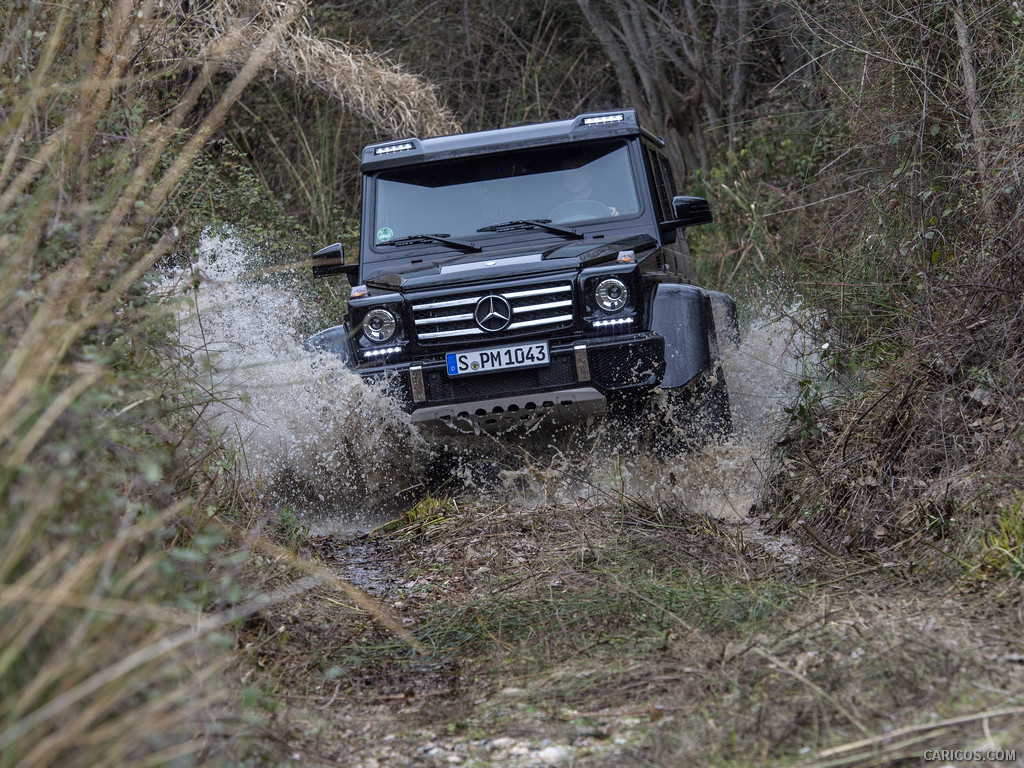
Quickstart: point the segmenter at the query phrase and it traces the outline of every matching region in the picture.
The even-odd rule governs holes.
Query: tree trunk
[[[742,137],[741,127],[750,92],[750,79],[754,73],[772,71],[767,67],[752,67],[751,38],[753,30],[774,29],[783,13],[774,0],[755,5],[749,0],[684,0],[680,3],[652,0],[576,0],[579,7],[612,64],[624,100],[651,121],[647,126],[664,137],[673,166],[684,177],[697,167],[710,169],[716,148],[725,144],[736,150]],[[789,30],[775,32],[782,47],[790,44],[792,36]],[[792,64],[804,63],[794,56]]]

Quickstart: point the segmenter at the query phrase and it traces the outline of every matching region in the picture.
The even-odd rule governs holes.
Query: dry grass
[[[251,550],[279,560],[286,555],[236,527],[247,522],[231,453],[198,426],[203,402],[209,400],[175,350],[165,297],[149,288],[154,266],[178,248],[193,189],[183,182],[244,88],[276,57],[295,20],[294,7],[240,33],[207,29],[208,56],[170,105],[162,102],[147,80],[166,19],[152,2],[6,4],[0,60],[5,72],[0,151],[0,425],[0,765],[133,766],[219,762],[218,745],[234,736],[227,727],[234,716],[221,675],[234,647],[230,630],[239,621],[324,583],[372,611],[381,623],[403,631],[356,591],[322,570],[301,574],[260,595],[238,583],[238,571]],[[226,67],[234,71],[219,100],[201,108],[210,80]]]
[[[308,0],[218,0],[186,15],[178,2],[169,4],[163,20],[175,33],[162,41],[167,59],[157,59],[158,63],[188,61],[200,67],[212,61],[234,72],[243,67],[251,52],[266,40],[273,39],[266,53],[266,73],[288,79],[302,87],[319,91],[369,122],[383,133],[393,136],[432,136],[458,132],[459,126],[453,115],[443,106],[434,85],[390,62],[383,56],[340,41],[322,39],[310,33],[308,18]]]
[[[1020,304],[1024,233],[1020,194],[1024,164],[1024,134],[1015,115],[1024,101],[1019,72],[1022,65],[1019,12],[1010,7],[880,2],[867,11],[859,4],[831,4],[826,13],[805,17],[827,55],[829,84],[842,84],[852,96],[838,108],[844,117],[820,182],[841,198],[821,209],[825,221],[807,250],[814,258],[806,292],[829,311],[830,368],[849,386],[842,397],[829,383],[809,385],[787,441],[792,446],[775,481],[780,519],[787,523],[809,518],[839,551],[905,551],[911,544],[943,537],[951,531],[986,527],[1010,505],[1020,483],[1024,382],[1020,343],[1024,330]]]
[[[990,744],[1012,749],[1023,733],[1024,674],[1020,668],[1016,591],[975,601],[948,581],[943,563],[851,569],[844,563],[805,550],[800,563],[781,563],[762,540],[714,520],[671,511],[656,515],[635,499],[528,505],[517,493],[502,498],[436,497],[399,523],[351,543],[324,538],[309,542],[316,555],[345,574],[376,573],[375,588],[422,645],[418,654],[395,642],[344,604],[316,599],[269,613],[248,628],[252,654],[247,683],[270,685],[282,707],[272,740],[275,749],[299,751],[310,761],[400,764],[429,753],[428,766],[458,758],[471,764],[541,765],[543,749],[554,749],[568,765],[788,765],[798,758],[816,765],[894,764],[925,749]]]
[[[149,19],[135,3],[114,4],[102,24],[99,4],[33,5],[4,19],[9,35],[28,18],[42,38],[5,39],[5,53],[19,79],[7,85],[12,97],[0,134],[5,161],[0,174],[0,219],[5,260],[0,280],[3,365],[0,375],[0,502],[2,508],[0,682],[3,693],[0,757],[8,765],[144,765],[202,754],[219,728],[208,709],[222,711],[226,694],[215,684],[221,654],[210,638],[234,619],[230,612],[208,617],[175,603],[174,587],[185,588],[198,574],[177,573],[161,550],[194,525],[188,502],[172,502],[167,494],[193,474],[176,468],[177,457],[150,437],[162,427],[151,404],[167,393],[151,377],[171,370],[159,351],[158,310],[138,289],[138,281],[176,244],[176,230],[160,219],[186,171],[231,104],[231,94],[213,108],[192,135],[182,135],[183,124],[204,85],[197,81],[167,118],[148,124],[124,122],[124,136],[111,136],[125,105],[142,105],[129,64],[146,49],[139,32]],[[257,48],[231,84],[235,96],[260,69],[266,52]],[[183,459],[193,441],[186,435],[175,438]],[[207,560],[202,548],[192,551],[192,562]]]

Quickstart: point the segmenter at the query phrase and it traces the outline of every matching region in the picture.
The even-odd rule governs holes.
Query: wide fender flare
[[[721,292],[710,290],[707,292],[710,298],[712,306],[715,326],[720,348],[730,345],[735,348],[741,341],[736,303],[733,297]]]
[[[710,367],[713,361],[718,359],[718,347],[715,335],[714,315],[710,298],[707,292],[695,286],[682,284],[663,283],[656,285],[651,302],[651,330],[664,338],[665,348],[666,370],[661,384],[662,388],[672,388],[682,386]]]
[[[303,345],[305,350],[314,354],[329,354],[338,358],[346,366],[352,367],[354,363],[350,340],[351,333],[347,327],[342,325],[327,328],[306,339]]]

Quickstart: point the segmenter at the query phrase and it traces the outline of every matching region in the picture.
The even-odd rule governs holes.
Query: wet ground
[[[311,765],[384,766],[496,766],[855,765],[918,765],[923,749],[986,746],[1010,750],[1024,738],[1024,673],[1019,584],[986,589],[983,600],[948,567],[948,559],[837,562],[799,534],[763,535],[753,521],[738,522],[654,508],[627,496],[618,504],[590,501],[525,504],[513,494],[485,502],[440,498],[389,528],[351,538],[332,536],[311,540],[312,556],[366,589],[412,633],[412,647],[324,591],[269,624],[287,626],[287,636],[262,647],[261,676],[278,691],[278,740],[269,752]]]
[[[284,608],[253,619],[241,630],[240,686],[264,692],[269,725],[251,744],[257,765],[442,766],[914,765],[928,748],[1024,749],[1024,596],[1019,583],[967,579],[948,545],[837,557],[805,530],[767,529],[760,498],[785,410],[821,363],[798,309],[774,309],[748,325],[742,343],[723,359],[737,432],[727,443],[666,458],[607,427],[550,439],[481,442],[460,451],[449,484],[427,483],[432,448],[394,403],[327,359],[307,356],[291,323],[302,307],[283,282],[260,281],[251,256],[235,240],[209,238],[192,269],[168,277],[164,290],[198,281],[200,289],[179,314],[182,343],[219,397],[207,410],[209,426],[231,438],[268,519],[292,521],[287,538],[312,561],[366,592],[379,605],[376,619],[327,582]],[[250,576],[260,586],[291,579],[291,565],[265,563]]]

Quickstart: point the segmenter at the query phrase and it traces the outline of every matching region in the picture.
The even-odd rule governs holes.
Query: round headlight
[[[627,286],[620,280],[616,278],[607,278],[598,283],[594,293],[597,304],[603,310],[607,312],[615,312],[621,310],[628,301],[629,293]]]
[[[366,315],[363,322],[363,334],[371,341],[375,343],[386,342],[394,336],[397,326],[396,319],[393,313],[385,309],[377,308],[370,310]]]

